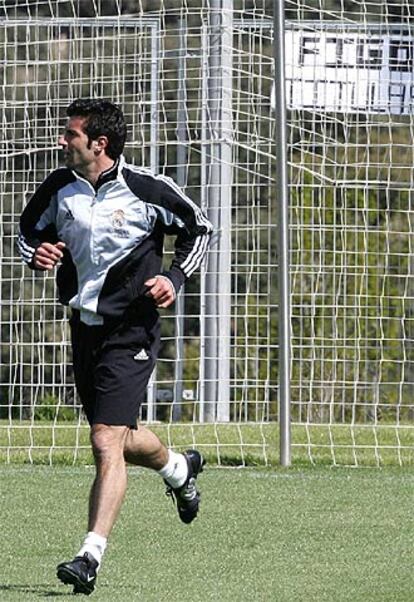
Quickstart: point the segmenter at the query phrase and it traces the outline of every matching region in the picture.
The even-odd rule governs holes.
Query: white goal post
[[[279,395],[277,209],[275,174],[280,153],[275,146],[273,31],[273,0],[210,0],[173,3],[120,0],[68,0],[25,2],[10,0],[0,8],[1,95],[0,168],[0,329],[0,461],[81,462],[90,460],[87,428],[74,390],[65,309],[56,304],[54,276],[33,273],[23,266],[15,250],[16,223],[26,201],[46,175],[60,163],[57,136],[64,123],[66,105],[77,96],[105,96],[122,105],[129,125],[126,158],[172,177],[215,221],[215,238],[201,273],[186,285],[173,312],[164,313],[161,357],[140,416],[151,424],[169,445],[181,448],[196,446],[218,464],[275,464],[278,460]],[[286,0],[284,31],[286,70],[289,268],[291,315],[288,325],[293,460],[357,465],[412,462],[414,446],[413,293],[413,158],[414,21],[408,0],[352,3],[350,8],[341,0]]]

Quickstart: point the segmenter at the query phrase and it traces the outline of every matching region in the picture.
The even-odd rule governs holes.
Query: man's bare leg
[[[110,426],[102,424],[94,424],[91,429],[91,440],[96,466],[96,475],[91,490],[89,501],[89,516],[88,523],[89,531],[79,552],[73,561],[61,563],[57,568],[57,576],[64,584],[70,584],[74,586],[74,593],[81,593],[89,595],[94,589],[98,570],[106,547],[107,539],[114,525],[124,498],[127,484],[127,475],[124,454],[125,442],[130,429],[125,426]]]
[[[125,426],[110,426],[102,424],[94,424],[91,429],[91,440],[96,466],[96,476],[90,492],[88,530],[101,536],[107,538],[111,531],[118,515],[125,495],[127,483],[127,474],[124,456],[125,443],[130,429]]]
[[[139,425],[137,430],[130,429],[125,440],[124,453],[124,458],[128,463],[152,469],[158,471],[162,469],[167,464],[169,456],[169,452],[165,446],[155,434],[144,426]]]

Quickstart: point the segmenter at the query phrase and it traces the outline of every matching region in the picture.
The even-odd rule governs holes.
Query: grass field
[[[201,515],[191,526],[181,524],[158,476],[147,471],[131,470],[126,501],[110,542],[95,592],[90,598],[80,596],[75,599],[92,599],[108,602],[176,602],[184,600],[197,602],[412,602],[414,589],[412,516],[414,475],[408,469],[394,468],[331,469],[310,467],[286,470],[211,468],[201,475],[200,483],[203,494]],[[94,470],[89,467],[2,466],[0,470],[2,505],[2,544],[0,548],[0,601],[72,600],[69,588],[55,579],[55,563],[72,557],[77,551],[84,534],[87,494]]]

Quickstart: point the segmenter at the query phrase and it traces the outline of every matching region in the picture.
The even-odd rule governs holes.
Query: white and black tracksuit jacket
[[[160,273],[170,280],[177,292],[183,283],[199,266],[207,249],[212,226],[201,210],[187,197],[169,177],[154,175],[146,169],[127,164],[121,156],[113,167],[101,175],[95,187],[77,173],[67,168],[60,168],[51,173],[35,192],[21,216],[18,246],[22,258],[32,269],[35,250],[43,242],[55,243],[59,240],[66,244],[63,261],[56,275],[60,301],[79,311],[82,321],[91,325],[104,323],[105,319],[120,319],[129,307],[143,298],[145,291],[144,281]],[[172,234],[176,236],[174,256],[170,268],[162,273],[163,234]]]

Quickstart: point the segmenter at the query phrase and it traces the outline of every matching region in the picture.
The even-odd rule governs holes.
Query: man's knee
[[[91,428],[90,436],[93,453],[96,460],[101,462],[106,460],[111,461],[112,459],[122,457],[126,438],[128,434],[128,427],[117,427],[101,424],[94,424]]]

